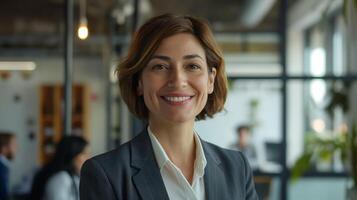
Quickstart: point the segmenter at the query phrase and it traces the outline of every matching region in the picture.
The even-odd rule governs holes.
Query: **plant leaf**
[[[324,161],[330,161],[332,157],[332,153],[335,151],[329,151],[329,150],[328,148],[324,148],[324,150],[323,148],[319,154],[319,158]]]
[[[351,154],[351,160],[352,176],[354,181],[354,185],[357,186],[357,131],[356,124],[355,122],[352,126],[351,135],[351,139],[349,143]]]
[[[343,3],[343,13],[344,19],[346,26],[348,23],[348,1],[350,0],[344,0]]]
[[[305,173],[311,166],[310,162],[311,164],[312,154],[313,156],[312,152],[304,152],[302,156],[298,158],[298,159],[295,163],[292,169],[291,177],[293,182],[297,181],[300,176],[304,173]]]

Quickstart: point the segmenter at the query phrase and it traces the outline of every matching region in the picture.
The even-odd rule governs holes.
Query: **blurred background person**
[[[1,132],[0,130],[0,200],[6,200],[10,199],[9,184],[9,174],[10,172],[9,163],[14,157],[17,149],[16,138],[14,134],[7,132]]]
[[[53,159],[40,170],[36,174],[34,178],[32,186],[31,193],[29,197],[30,200],[75,200],[79,199],[79,173],[82,166],[84,162],[88,157],[88,142],[84,138],[77,136],[65,136],[58,144]]]
[[[252,137],[251,129],[249,125],[241,125],[236,128],[237,140],[236,142],[231,145],[231,149],[239,150],[240,151],[245,154],[245,155],[248,159],[249,162],[251,166],[254,170],[258,168],[258,163],[256,147],[255,146],[251,139]]]

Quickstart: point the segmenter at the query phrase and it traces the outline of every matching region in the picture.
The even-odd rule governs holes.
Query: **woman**
[[[251,171],[246,158],[239,152],[226,150],[201,140],[194,130],[194,122],[212,116],[223,109],[227,91],[227,83],[222,55],[207,24],[201,20],[188,16],[177,16],[166,14],[151,19],[142,26],[135,35],[127,57],[118,67],[119,84],[122,97],[133,114],[148,122],[147,128],[131,141],[108,153],[92,158],[85,163],[81,173],[80,195],[82,200],[104,199],[108,200],[121,199],[175,199],[257,199]]]
[[[86,140],[81,137],[77,136],[64,136],[58,144],[56,150],[55,154],[52,160],[39,171],[35,176],[30,197],[31,200],[79,200],[79,174],[82,166],[84,162],[88,157],[88,152],[87,148],[88,144]]]

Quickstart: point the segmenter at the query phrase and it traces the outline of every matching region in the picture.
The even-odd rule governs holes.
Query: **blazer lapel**
[[[167,200],[169,199],[163,180],[161,176],[160,171],[155,159],[150,139],[146,130],[146,129],[139,134],[131,143],[131,166],[139,170],[137,173],[133,175],[133,181],[142,199],[149,200],[155,200],[160,199]]]
[[[215,155],[210,148],[205,142],[201,140],[202,145],[204,150],[207,162],[205,169],[204,181],[206,198],[208,200],[213,200],[220,199],[225,196],[224,193],[225,189],[222,183],[224,183],[224,175],[220,168],[219,167],[220,161]]]

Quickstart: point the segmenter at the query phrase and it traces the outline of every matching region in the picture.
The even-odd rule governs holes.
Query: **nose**
[[[183,88],[187,86],[187,76],[185,72],[180,68],[182,67],[175,67],[171,69],[169,73],[168,87],[173,88]]]

